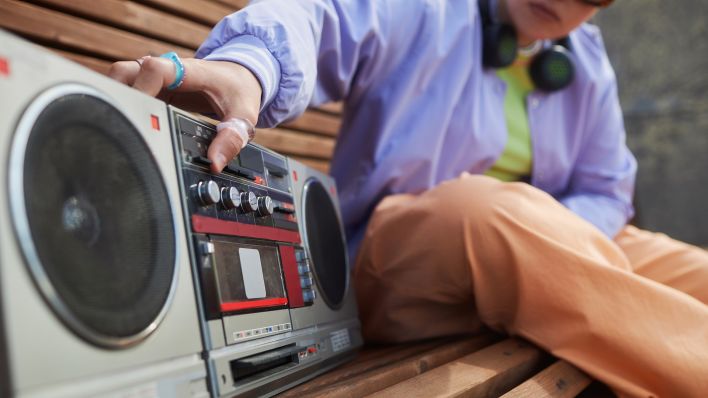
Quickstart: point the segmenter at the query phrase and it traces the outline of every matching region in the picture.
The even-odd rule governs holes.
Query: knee
[[[457,179],[443,183],[429,193],[442,217],[447,217],[449,222],[464,222],[471,223],[477,226],[494,225],[498,220],[500,216],[506,217],[521,218],[533,215],[535,212],[532,204],[539,195],[548,196],[543,192],[525,183],[506,183],[487,176],[466,174]]]

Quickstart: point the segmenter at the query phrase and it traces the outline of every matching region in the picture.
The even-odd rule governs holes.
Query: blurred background
[[[678,239],[708,247],[708,99],[705,94],[708,89],[708,3],[704,0],[617,0],[611,7],[598,13],[594,21],[602,30],[606,47],[618,78],[621,102],[624,112],[629,146],[639,161],[639,170],[635,199],[637,214],[634,223],[646,229],[664,232]]]

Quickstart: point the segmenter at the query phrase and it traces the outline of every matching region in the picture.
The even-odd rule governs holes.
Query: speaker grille
[[[337,308],[341,306],[346,291],[348,272],[346,251],[340,222],[334,204],[322,183],[315,179],[311,179],[306,182],[304,192],[305,225],[307,240],[316,279],[322,295],[326,303],[333,308]]]
[[[175,273],[175,234],[169,199],[157,165],[141,135],[123,114],[104,100],[85,94],[68,94],[52,101],[40,113],[31,129],[24,154],[23,189],[28,227],[39,264],[30,265],[41,269],[56,295],[48,299],[63,320],[83,337],[101,345],[138,335],[153,327],[166,305],[172,289]]]

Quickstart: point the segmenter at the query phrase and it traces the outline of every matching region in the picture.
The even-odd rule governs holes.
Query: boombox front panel
[[[181,171],[181,187],[186,229],[190,232],[195,277],[204,321],[203,326],[212,391],[215,396],[255,396],[275,394],[345,360],[362,344],[354,300],[349,287],[343,232],[339,227],[331,230],[332,243],[344,254],[341,261],[333,261],[334,278],[342,289],[329,292],[338,302],[333,305],[325,304],[315,285],[315,273],[308,258],[310,251],[303,238],[304,211],[297,196],[302,193],[297,177],[291,171],[290,160],[265,148],[250,143],[220,174],[211,173],[206,151],[216,132],[212,122],[170,107],[170,113],[176,153]],[[325,183],[319,193],[329,220],[339,225],[338,205],[325,190],[335,190],[333,179],[300,165],[298,170],[304,179],[316,174]],[[313,209],[312,223],[318,223],[318,209]],[[272,201],[272,209],[266,209],[262,204]]]
[[[198,353],[202,351],[198,319],[184,231],[179,208],[179,193],[166,107],[163,103],[0,31],[0,56],[8,67],[6,73],[0,77],[0,156],[3,172],[0,176],[0,301],[2,307],[0,325],[3,329],[7,351],[9,371],[13,391],[25,393],[61,383],[91,384],[93,380],[104,378],[106,386],[113,375],[188,356],[192,373],[196,362],[199,370]],[[17,186],[11,186],[12,173],[17,173],[16,166],[10,164],[18,123],[36,98],[49,90],[94,91],[122,113],[138,130],[158,168],[158,175],[162,178],[169,202],[154,205],[166,207],[174,219],[176,273],[175,286],[153,331],[148,331],[134,339],[116,343],[112,348],[106,348],[112,344],[99,342],[79,333],[49,303],[50,299],[38,285],[43,282],[28,268],[28,236],[18,237],[18,230],[17,198],[12,205],[10,197],[17,197]],[[97,184],[107,184],[124,176],[115,175],[115,170],[105,170],[105,180]],[[140,380],[140,372],[127,372]],[[67,162],[81,162],[81,159],[67,159]],[[72,214],[71,208],[61,214]],[[41,245],[52,242],[37,242]]]

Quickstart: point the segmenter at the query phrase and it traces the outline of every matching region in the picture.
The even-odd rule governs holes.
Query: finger
[[[234,128],[228,127],[219,131],[209,146],[207,156],[212,161],[211,166],[212,172],[217,173],[221,172],[228,163],[235,158],[245,145],[245,144],[240,134]]]
[[[176,74],[175,65],[171,60],[159,57],[145,57],[139,72],[133,84],[133,87],[151,96],[157,96],[163,88],[166,88],[174,82]]]
[[[135,60],[130,61],[121,61],[113,63],[110,68],[108,76],[127,85],[133,85],[135,79],[140,71],[140,64]]]
[[[162,100],[181,109],[194,112],[206,114],[213,114],[218,115],[219,113],[215,106],[203,92],[178,92],[163,90],[158,96],[157,98]]]

